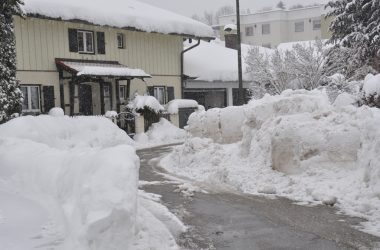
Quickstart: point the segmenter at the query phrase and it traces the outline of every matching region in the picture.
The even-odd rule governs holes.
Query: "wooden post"
[[[131,83],[131,79],[128,79],[127,82],[127,88],[126,92],[127,90],[127,95],[128,99],[131,98],[130,93],[131,95],[130,91]]]
[[[104,95],[104,84],[103,80],[100,80],[100,93],[101,109],[101,114],[103,115],[105,114],[105,110]]]
[[[117,79],[115,80],[116,90],[116,101],[117,113],[120,113],[121,111],[120,93],[120,85],[119,81],[121,80]]]
[[[73,116],[74,114],[74,102],[75,90],[75,86],[77,79],[75,76],[72,76],[72,80],[69,84],[70,100],[70,116]]]
[[[64,85],[63,72],[61,69],[59,72],[59,76],[60,92],[60,103],[61,107],[65,113],[65,108],[64,91]]]

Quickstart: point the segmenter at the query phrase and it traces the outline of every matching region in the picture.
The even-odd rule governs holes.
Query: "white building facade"
[[[270,11],[241,15],[241,23],[242,43],[271,48],[275,48],[281,43],[312,40],[322,38],[321,30],[322,20],[324,12],[324,7],[319,5],[318,6],[289,10],[278,9]],[[225,16],[219,17],[219,22],[221,29],[226,25],[233,23],[236,23],[236,16],[234,15]],[[222,33],[220,38],[223,38]]]

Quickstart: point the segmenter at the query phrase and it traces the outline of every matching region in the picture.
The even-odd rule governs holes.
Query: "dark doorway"
[[[84,84],[80,84],[79,87],[79,98],[80,102],[79,107],[79,111],[81,115],[93,115],[92,96],[92,89],[91,85]]]
[[[188,121],[191,114],[195,112],[195,109],[193,108],[180,108],[179,111],[179,127],[182,129],[186,126]]]

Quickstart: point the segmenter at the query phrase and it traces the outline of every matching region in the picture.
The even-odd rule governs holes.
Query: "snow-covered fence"
[[[231,143],[236,142],[241,140],[243,135],[242,130],[243,125],[245,120],[245,115],[244,106],[231,106],[223,109],[217,108],[211,109],[207,111],[199,111],[192,114],[189,119],[188,124],[187,131],[191,133],[194,137],[203,137],[210,138],[217,142],[224,143]]]

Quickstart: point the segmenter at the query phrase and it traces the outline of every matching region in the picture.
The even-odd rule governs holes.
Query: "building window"
[[[248,26],[250,27],[246,27],[245,30],[246,36],[253,36],[254,34],[254,30],[252,26]]]
[[[270,24],[263,24],[262,27],[262,34],[264,35],[272,33],[271,32],[270,28]]]
[[[158,100],[160,104],[165,104],[165,87],[154,87],[154,97]]]
[[[21,86],[21,90],[23,93],[24,99],[22,105],[22,111],[25,112],[40,112],[40,90],[39,86]]]
[[[321,28],[321,20],[313,20],[313,30],[320,30]]]
[[[296,22],[295,25],[295,32],[304,32],[304,22]]]
[[[120,86],[119,87],[119,97],[121,102],[122,100],[122,102],[126,100],[127,99],[126,96],[126,87],[122,85]]]
[[[124,35],[122,33],[118,33],[117,36],[117,41],[118,47],[119,49],[123,49],[124,47]]]
[[[78,30],[78,52],[83,53],[94,53],[94,36],[93,32],[89,31],[84,31]]]

